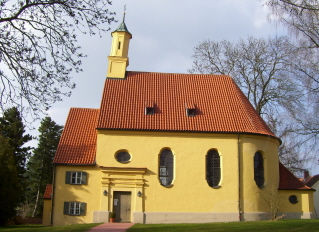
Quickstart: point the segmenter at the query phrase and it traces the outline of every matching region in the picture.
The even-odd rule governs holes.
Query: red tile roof
[[[284,190],[312,190],[312,189],[304,184],[296,177],[285,167],[280,162],[279,164],[279,171],[280,177],[279,188],[277,189]]]
[[[43,195],[43,199],[51,199],[52,195],[52,185],[51,184],[47,184],[46,187],[45,191]]]
[[[319,175],[314,175],[316,176],[312,176],[310,177],[304,182],[303,183],[308,186],[311,187],[316,183],[319,181]]]
[[[207,132],[249,133],[266,135],[275,137],[275,136],[254,109],[242,92],[234,82],[231,77],[224,75],[184,74],[156,73],[146,72],[127,72],[127,79],[106,79],[104,91],[101,104],[101,111],[97,126],[98,129],[118,129],[141,130],[174,131]],[[155,107],[155,115],[145,115],[145,107],[153,104]],[[195,106],[196,110],[196,117],[189,117],[186,114],[186,107],[190,108]]]
[[[56,164],[88,165],[95,165],[96,144],[97,136],[96,127],[99,113],[99,109],[75,108],[71,108],[59,143],[54,159],[53,163]]]

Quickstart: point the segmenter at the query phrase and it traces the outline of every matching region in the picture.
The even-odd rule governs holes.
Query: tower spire
[[[129,62],[128,56],[129,42],[132,37],[132,35],[128,30],[125,24],[126,6],[124,4],[123,20],[116,30],[111,33],[112,37],[113,37],[112,42],[111,53],[108,57],[109,62],[108,63],[108,70],[107,77],[110,78],[125,78],[126,68],[128,66]]]

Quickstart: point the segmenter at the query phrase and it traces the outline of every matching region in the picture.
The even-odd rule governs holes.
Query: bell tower
[[[116,30],[111,33],[112,37],[113,37],[112,42],[112,44],[110,56],[108,56],[108,65],[107,78],[125,78],[126,68],[129,64],[128,52],[129,46],[129,42],[132,37],[132,35],[128,30],[125,23],[125,16],[126,12],[124,7],[124,13],[122,22]]]

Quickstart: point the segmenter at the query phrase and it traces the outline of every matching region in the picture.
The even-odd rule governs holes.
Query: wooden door
[[[131,192],[116,191],[114,192],[113,205],[113,209],[116,215],[116,217],[115,221],[118,222],[131,222]]]

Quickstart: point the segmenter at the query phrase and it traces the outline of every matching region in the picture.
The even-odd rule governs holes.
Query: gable
[[[98,109],[78,108],[71,108],[63,131],[61,137],[55,156],[53,162],[55,164],[91,165],[95,165],[96,144],[97,136],[96,128],[99,111]]]
[[[288,170],[285,166],[280,163],[279,164],[279,172],[280,176],[279,185],[279,190],[312,190],[312,189],[304,184]]]
[[[207,132],[238,133],[249,133],[266,135],[274,137],[275,136],[254,109],[242,92],[230,77],[225,75],[185,74],[157,73],[145,72],[127,72],[126,79],[106,79],[101,105],[97,129],[104,129],[152,130],[163,131]],[[145,115],[145,106],[154,105],[154,114]],[[186,112],[189,107],[195,108],[195,116],[189,117]]]

